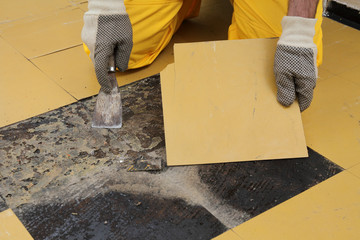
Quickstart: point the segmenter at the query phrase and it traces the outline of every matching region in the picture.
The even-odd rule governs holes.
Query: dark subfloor
[[[343,170],[309,148],[309,158],[178,167],[166,167],[164,134],[159,75],[157,75],[121,88],[124,113],[123,127],[119,129],[94,129],[90,127],[91,113],[96,99],[90,98],[10,126],[0,129],[0,211],[12,208],[34,239],[210,239],[286,200]],[[145,167],[151,171],[138,171]]]

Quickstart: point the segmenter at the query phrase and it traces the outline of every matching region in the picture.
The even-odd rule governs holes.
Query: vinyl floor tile
[[[169,65],[168,73],[172,70],[172,75],[162,73],[162,91],[163,95],[167,161],[168,165],[181,165],[272,159],[305,157],[307,152],[298,104],[294,104],[286,109],[277,102],[275,96],[276,88],[272,71],[273,53],[275,41],[271,39],[258,39],[255,40],[221,41],[175,45],[175,68]],[[232,60],[238,57],[236,61]]]
[[[352,68],[350,68],[346,71],[338,75],[337,76],[337,77],[342,79],[353,83],[360,87],[360,60],[358,65]]]
[[[354,174],[358,177],[360,178],[360,164],[357,165],[349,169],[348,171]]]
[[[9,28],[4,29],[1,34],[2,37],[27,58],[29,59],[44,55],[82,44],[80,33],[83,25],[83,16],[84,12],[78,8],[65,8],[67,9],[57,11],[34,19],[26,19]]]
[[[317,80],[318,82],[333,76],[336,76],[328,71],[321,66],[318,69],[318,78]]]
[[[1,81],[0,96],[1,101],[0,112],[0,127],[14,123],[57,108],[74,102],[76,100],[73,98],[60,87],[48,78],[37,68],[2,39],[0,37],[0,50],[2,54],[0,56],[0,77]]]
[[[331,19],[326,17],[323,18],[322,26],[323,32],[326,33],[334,32],[338,30],[346,28],[346,26],[345,25]]]
[[[323,38],[324,44],[325,47],[332,46],[338,44],[343,45],[351,50],[354,49],[359,50],[360,48],[359,42],[360,40],[360,31],[354,28],[344,25],[342,25],[344,26],[340,29],[334,31],[330,31],[326,29],[323,30],[324,34]]]
[[[31,236],[27,231],[23,225],[13,212],[11,209],[9,209],[2,212],[0,212],[0,239],[3,240],[34,240]]]
[[[324,59],[323,64],[321,67],[333,74],[339,74],[345,72],[354,67],[359,66],[360,54],[360,49],[350,47],[350,45],[343,43],[338,43],[330,46],[324,47]]]
[[[19,19],[23,19],[28,17],[32,18],[37,15],[41,15],[47,12],[52,12],[57,10],[62,9],[71,5],[68,0],[50,0],[52,1],[44,0],[29,0],[25,1],[21,0],[0,0],[0,25],[5,25],[12,22],[18,21]]]
[[[30,60],[43,72],[78,100],[91,96],[96,95],[100,89],[95,73],[94,67],[90,59],[84,51],[82,46],[76,47],[48,55]]]
[[[353,175],[345,171],[337,175],[293,198],[233,229],[238,234],[244,239],[249,239],[253,240],[258,239],[274,239],[279,240],[284,239],[325,239],[340,240],[344,239],[351,240],[356,240],[360,234],[360,214],[360,205],[359,201],[360,195],[360,179]]]
[[[99,92],[100,86],[97,80],[93,64],[89,57],[85,53],[82,46],[79,46],[41,57],[30,60],[48,76],[78,100],[95,95]],[[123,86],[146,77],[151,73],[156,74],[157,71],[152,72],[157,65],[152,65],[152,70],[148,71],[135,70],[123,72],[117,72],[116,74],[119,86]]]
[[[232,230],[229,230],[224,233],[220,235],[215,238],[212,239],[214,240],[240,240],[244,239],[242,238]]]
[[[88,3],[86,2],[82,3],[81,3],[79,7],[81,8],[79,9],[82,9],[85,13],[88,9]]]
[[[302,113],[305,135],[308,146],[342,167],[346,169],[359,163],[360,149],[360,127],[359,123],[360,117],[360,87],[353,83],[337,77],[332,77],[319,82],[315,90],[313,103],[310,108]]]

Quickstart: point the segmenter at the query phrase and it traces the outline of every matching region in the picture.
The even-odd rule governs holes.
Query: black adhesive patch
[[[138,239],[174,239],[172,240],[210,239],[227,230],[218,220],[202,207],[198,206],[190,206],[181,200],[163,199],[156,196],[123,194],[118,192],[111,192],[106,194],[70,202],[65,204],[57,203],[46,205],[28,206],[24,205],[18,208],[16,212],[34,239],[64,239],[68,240],[75,239],[99,239],[103,240]]]
[[[309,158],[275,160],[220,164],[200,166],[199,170],[199,174],[203,182],[210,186],[213,193],[217,194],[224,202],[229,204],[236,208],[249,214],[253,217],[283,202],[338,173],[342,171],[342,169],[311,149],[309,149]]]

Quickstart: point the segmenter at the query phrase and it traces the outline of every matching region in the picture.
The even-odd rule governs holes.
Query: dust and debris
[[[198,172],[199,171],[197,166],[187,166],[183,167],[175,167],[169,168],[160,174],[150,174],[146,172],[137,172],[132,174],[128,174],[126,178],[120,178],[112,182],[111,185],[106,186],[111,190],[127,193],[140,194],[148,194],[155,195],[170,199],[177,198],[184,200],[189,204],[202,206],[222,222],[226,227],[231,228],[238,225],[249,218],[249,215],[224,203],[220,198],[214,196],[207,185],[201,182]]]

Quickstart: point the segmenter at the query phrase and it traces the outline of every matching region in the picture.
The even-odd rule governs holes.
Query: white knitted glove
[[[317,73],[316,56],[317,58],[317,48],[313,41],[313,38],[315,34],[315,25],[317,20],[308,18],[285,16],[282,20],[282,34],[278,42],[275,56],[274,69],[277,87],[277,98],[280,103],[285,106],[289,106],[294,102],[297,96],[300,107],[300,110],[303,111],[310,106],[313,96],[313,91],[316,85]]]
[[[132,27],[127,13],[124,4],[123,0],[89,0],[88,9],[84,16],[84,24],[81,35],[83,42],[86,44],[90,51],[90,57],[94,63],[96,75],[102,91],[103,91],[109,94],[112,88],[110,75],[108,74],[110,57],[115,55],[115,66],[121,71],[125,71],[128,67],[128,63],[133,44],[132,39]]]

